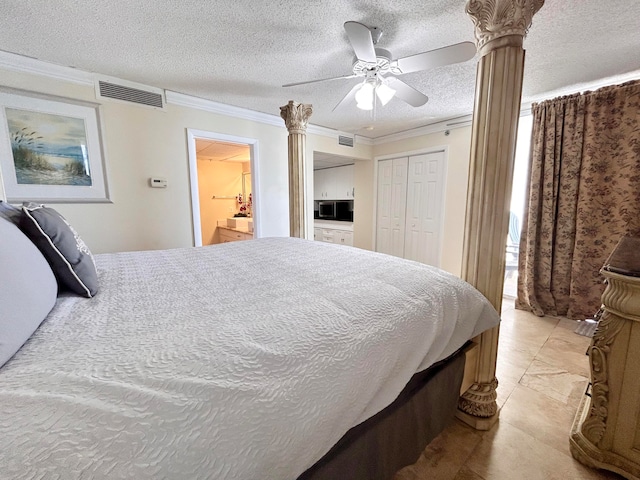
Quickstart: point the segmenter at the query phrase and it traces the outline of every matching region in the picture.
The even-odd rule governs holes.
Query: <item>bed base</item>
[[[393,403],[373,417],[348,431],[336,445],[321,459],[297,479],[300,480],[334,480],[338,478],[348,478],[352,480],[390,480],[399,469],[415,462],[428,444],[454,420],[459,396],[473,383],[474,371],[467,371],[466,365],[475,371],[474,355],[477,351],[477,345],[470,342],[456,353],[426,370],[415,375]]]

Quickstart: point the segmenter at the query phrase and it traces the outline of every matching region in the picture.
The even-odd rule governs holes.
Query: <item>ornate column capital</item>
[[[312,105],[308,104],[303,104],[293,101],[289,101],[287,105],[280,107],[280,114],[284,121],[289,133],[292,134],[296,133],[301,134],[306,134],[306,131],[308,120],[312,113]]]
[[[465,11],[471,18],[474,24],[478,50],[483,54],[492,48],[484,48],[490,41],[509,36],[520,36],[519,43],[530,28],[533,16],[544,5],[544,0],[468,0]]]

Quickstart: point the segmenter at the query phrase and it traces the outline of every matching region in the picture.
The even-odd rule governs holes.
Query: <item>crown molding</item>
[[[379,145],[404,140],[415,137],[441,132],[448,130],[470,126],[472,121],[472,114],[449,119],[435,123],[396,133],[377,137],[372,141],[373,145]]]
[[[33,58],[2,51],[0,51],[0,67],[9,70],[39,75],[85,86],[94,86],[94,74],[69,67],[62,66],[46,62]]]
[[[235,106],[224,104],[218,102],[167,90],[166,89],[165,94],[167,103],[206,111],[231,117],[249,120],[274,126],[285,128],[284,122],[281,117]]]
[[[229,105],[180,93],[166,90],[165,94],[167,103],[198,109],[227,116],[249,120],[274,126],[285,128],[284,121],[280,116]],[[373,144],[371,140],[365,137],[356,136],[318,125],[308,124],[306,133],[334,138],[337,140],[339,135],[343,135],[354,136],[357,143],[368,145]]]
[[[526,103],[523,102],[522,106],[530,109],[532,104],[541,102],[563,96],[578,94],[583,94],[597,90],[604,87],[621,84],[640,79],[640,69],[633,71],[588,82],[580,83],[564,87],[558,89],[534,96],[528,97]]]
[[[104,76],[64,66],[57,65],[40,60],[0,50],[0,68],[13,71],[29,73],[85,86],[94,87],[96,79]],[[471,114],[396,133],[373,138],[342,132],[327,127],[311,124],[307,126],[307,133],[338,139],[339,135],[354,136],[354,143],[365,145],[378,145],[463,127],[471,125]],[[240,107],[233,106],[167,90],[165,92],[166,102],[232,117],[244,119],[279,127],[286,128],[281,116],[259,112]],[[601,87],[633,80],[640,79],[640,69],[624,74],[575,85],[544,94],[536,97],[529,98],[527,103],[522,105],[523,109],[530,108],[531,103],[545,100],[554,97],[587,90],[594,90]],[[118,80],[114,77],[109,77]]]

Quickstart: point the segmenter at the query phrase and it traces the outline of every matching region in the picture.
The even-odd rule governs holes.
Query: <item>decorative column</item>
[[[464,244],[462,277],[486,296],[499,313],[501,309],[505,261],[505,249],[508,230],[510,201],[517,127],[520,109],[524,60],[523,39],[530,27],[533,15],[542,7],[544,0],[468,0],[466,11],[474,23],[476,41],[481,58],[478,62],[472,132],[470,164]],[[488,430],[497,419],[496,389],[498,382],[495,376],[499,328],[497,327],[478,336],[479,350],[473,385],[460,397],[457,417],[479,430]]]
[[[288,140],[289,197],[290,231],[290,237],[296,237],[305,238],[306,234],[305,217],[305,199],[304,190],[305,180],[304,169],[306,149],[306,130],[308,120],[312,113],[312,106],[308,104],[303,104],[289,100],[288,105],[280,107],[280,114],[284,120],[289,133]]]

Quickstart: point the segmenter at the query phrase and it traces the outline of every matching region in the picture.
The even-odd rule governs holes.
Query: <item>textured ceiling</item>
[[[384,1],[310,0],[235,1],[173,0],[102,1],[96,0],[3,0],[0,6],[0,49],[50,62],[279,116],[279,107],[290,99],[314,105],[310,123],[373,138],[468,114],[473,107],[475,60],[401,76],[405,82],[429,96],[428,104],[414,109],[397,98],[378,110],[375,120],[354,106],[332,114],[332,109],[359,79],[339,80],[286,88],[282,84],[350,74],[353,54],[342,25],[350,19],[384,31],[378,46],[390,50],[394,59],[473,39],[473,25],[464,12],[465,0],[402,0]],[[527,51],[522,103],[580,89],[603,79],[637,71],[640,78],[640,0],[548,0],[535,17],[525,47]]]
[[[250,155],[250,147],[247,145],[232,143],[196,138],[196,156],[198,160],[220,161],[241,162],[249,162],[251,158]]]

